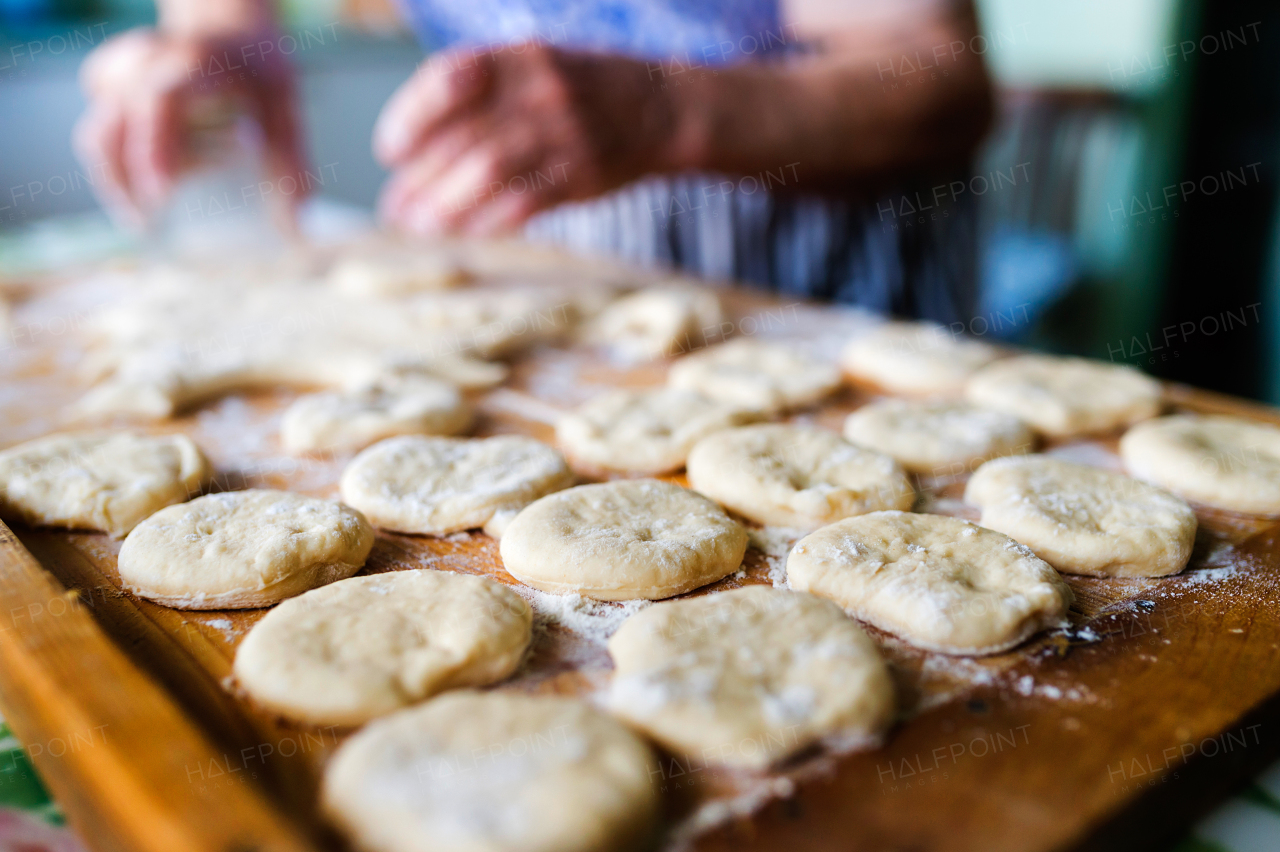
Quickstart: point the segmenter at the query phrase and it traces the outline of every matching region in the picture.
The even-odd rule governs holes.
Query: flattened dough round
[[[884,399],[867,404],[850,414],[844,425],[844,435],[850,442],[885,453],[894,458],[908,471],[939,476],[952,475],[970,471],[983,462],[995,457],[1029,452],[1034,445],[1034,435],[1027,425],[1015,416],[954,401]]]
[[[610,391],[592,399],[575,411],[560,418],[556,425],[556,442],[575,468],[589,474],[613,472],[640,475],[653,475],[675,471],[683,467],[693,445],[708,434],[758,419],[756,415],[715,401],[692,391],[664,387],[655,389]]]
[[[1026,547],[1000,533],[953,517],[887,511],[851,518],[823,528],[800,540],[789,554],[786,572],[792,588],[831,599],[859,618],[926,650],[958,655],[986,655],[1009,649],[1041,630],[1062,622],[1074,595],[1055,570]]]
[[[358,725],[449,689],[490,684],[508,677],[519,664],[531,638],[531,608],[514,592],[489,578],[421,569],[352,577],[306,593],[279,604],[251,629],[237,650],[233,671],[236,681],[255,701],[276,713],[314,725]]]
[[[699,347],[721,333],[721,324],[724,319],[718,296],[710,290],[684,287],[656,287],[642,290],[618,299],[603,309],[586,327],[584,337],[587,342],[608,345],[622,357],[633,360],[667,357]]]
[[[858,447],[823,429],[783,424],[762,424],[718,432],[700,441],[689,455],[688,474],[690,486],[740,515],[763,524],[811,530],[849,516],[887,509],[909,509],[915,500],[915,489],[898,463],[883,453]]]
[[[1170,493],[1122,474],[1039,455],[992,461],[980,467],[967,484],[964,500],[982,508],[981,524],[1016,539],[1061,572],[1106,577],[1150,577],[1171,575],[1183,570],[1191,554],[1198,522],[1188,504]]]
[[[471,276],[454,255],[446,250],[424,246],[400,247],[390,244],[350,251],[335,263],[329,274],[329,284],[337,293],[358,298],[396,298],[426,291],[435,291],[452,288],[468,281]]]
[[[974,371],[995,359],[998,353],[994,348],[974,340],[958,337],[945,327],[931,323],[894,321],[883,324],[852,340],[842,352],[841,361],[845,372],[858,379],[870,382],[892,392],[926,396],[943,395],[954,396],[962,393],[965,383]]]
[[[1160,383],[1129,366],[1075,358],[1066,358],[1043,355],[1025,355],[997,361],[973,375],[966,389],[967,399],[976,405],[1001,411],[1017,416],[1045,435],[1060,438],[1107,431],[1135,423],[1158,414],[1163,401]]]
[[[1228,416],[1198,416],[1176,415],[1152,420],[1129,429],[1120,442],[1120,451],[1126,466],[1134,475],[1198,503],[1230,511],[1270,515],[1280,514],[1280,429],[1270,425]]]
[[[841,374],[835,366],[816,361],[784,345],[751,339],[738,339],[680,358],[669,371],[669,385],[693,391],[736,408],[771,413],[807,406],[828,396],[841,386]]]
[[[282,441],[286,450],[293,453],[321,450],[343,451],[360,449],[385,438],[407,434],[453,435],[463,431],[470,425],[472,413],[457,388],[446,382],[422,377],[411,380],[381,381],[351,392],[326,392],[300,396],[284,413],[281,426]]]
[[[534,439],[516,434],[482,439],[463,439],[405,436],[385,440],[359,453],[344,470],[340,486],[343,499],[366,515],[378,527],[405,533],[438,535],[482,527],[490,534],[498,537],[515,513],[538,498],[573,484],[573,476],[560,452]]]
[[[526,585],[555,594],[575,593],[599,600],[661,599],[683,593],[721,579],[739,568],[747,545],[747,531],[707,498],[671,483],[655,480],[625,480],[575,487],[540,499],[515,516],[501,539],[500,553],[507,571]]]
[[[610,710],[673,752],[695,755],[710,762],[761,770],[819,741],[862,744],[877,737],[890,723],[894,710],[894,687],[887,669],[871,639],[833,603],[813,596],[762,586],[751,587],[654,605],[628,618],[607,644],[616,668],[609,697]]]
[[[339,503],[281,491],[264,489],[212,494],[156,512],[129,534],[120,550],[118,564],[121,581],[129,592],[171,607],[183,609],[236,609],[268,606],[296,594],[354,575],[363,565],[374,543],[373,529],[361,513]]]
[[[119,539],[144,519],[164,507],[191,499],[210,479],[213,471],[197,445],[182,435],[146,436],[126,433],[68,433],[36,439],[0,452],[0,517],[29,524],[104,531]]]
[[[638,850],[651,845],[659,804],[650,779],[656,761],[647,746],[619,722],[575,699],[504,692],[455,691],[373,722],[341,745],[326,768],[321,795],[322,810],[362,851],[381,852],[593,852],[600,850]]]

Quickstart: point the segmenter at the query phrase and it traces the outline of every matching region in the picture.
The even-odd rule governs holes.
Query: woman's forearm
[[[980,56],[968,49],[957,51],[952,45],[970,43],[964,27],[945,22],[906,33],[846,34],[843,40],[825,46],[820,52],[783,63],[731,67],[688,84],[666,87],[676,119],[670,145],[664,153],[670,169],[704,169],[743,174],[792,166],[802,183],[840,189],[856,184],[867,188],[902,174],[945,169],[965,161],[988,126],[992,112],[991,87]]]

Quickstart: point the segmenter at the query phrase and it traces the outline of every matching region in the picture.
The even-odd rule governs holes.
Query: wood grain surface
[[[1153,580],[1068,578],[1078,597],[1071,629],[1044,635],[1007,654],[974,660],[929,654],[872,630],[894,669],[904,713],[882,748],[858,754],[807,754],[767,776],[743,775],[662,757],[653,768],[668,808],[668,845],[703,849],[872,850],[1158,849],[1280,751],[1280,539],[1275,522],[1199,509],[1201,528],[1190,568],[1179,576]],[[94,849],[341,849],[314,815],[315,789],[326,757],[348,731],[297,727],[256,708],[228,682],[236,644],[265,611],[182,612],[121,593],[114,564],[119,543],[93,533],[17,528],[0,540],[0,704],[18,736],[30,745],[100,729],[101,741],[54,757],[47,749],[33,757],[74,823]],[[346,456],[286,457],[276,437],[281,409],[296,394],[281,391],[220,399],[154,431],[184,431],[204,447],[219,470],[215,490],[268,486],[332,497]],[[541,348],[520,358],[506,387],[479,398],[479,434],[521,432],[549,440],[553,414],[607,387],[661,383],[667,362],[621,368],[589,349]],[[556,604],[526,591],[540,614],[531,657],[505,688],[589,695],[607,686],[611,666],[597,635],[556,616]],[[66,368],[68,340],[5,365],[0,380],[39,391],[0,422],[0,446],[58,427],[57,411],[83,388]],[[424,568],[484,574],[511,585],[491,540],[478,532],[438,538],[380,534],[366,572]],[[838,312],[791,305],[793,318],[772,336],[809,341],[847,333]],[[1168,399],[1179,410],[1228,411],[1280,423],[1273,409],[1173,386]],[[921,510],[976,517],[960,500],[964,476],[921,482]],[[752,548],[742,572],[697,593],[771,581],[779,575],[783,555]],[[833,429],[875,390],[851,386],[827,404],[792,418]],[[1117,468],[1114,437],[1045,448],[1065,457]],[[733,293],[726,300],[736,321],[779,307],[760,295]],[[586,614],[603,627],[616,617],[615,605],[599,604]],[[53,601],[65,602],[66,615],[51,615]]]

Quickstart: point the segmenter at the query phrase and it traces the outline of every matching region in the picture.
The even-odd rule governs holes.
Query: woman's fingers
[[[276,182],[276,192],[287,195],[288,206],[292,208],[309,194],[309,181],[304,179],[307,163],[291,82],[283,79],[278,85],[261,87],[252,91],[255,116],[262,130],[266,149],[266,169]],[[283,181],[285,177],[293,178],[292,182]]]
[[[178,96],[174,91],[153,93],[143,97],[129,109],[125,122],[125,137],[123,141],[124,164],[131,195],[147,208],[154,208],[162,202],[177,174],[181,137]]]
[[[88,172],[94,193],[113,216],[130,227],[139,227],[143,220],[130,188],[125,162],[126,117],[117,104],[102,104],[94,107],[78,121],[73,134],[74,147],[80,160]]]
[[[461,233],[470,236],[486,236],[509,233],[515,230],[536,212],[549,206],[552,202],[531,192],[520,194],[507,194],[494,197],[489,203],[483,205],[473,212],[460,227]]]
[[[454,232],[479,207],[485,203],[484,192],[495,177],[494,155],[481,151],[472,151],[459,159],[456,163],[440,176],[416,199],[409,209],[410,218],[421,232],[430,233]]]
[[[421,142],[480,99],[492,81],[492,58],[486,55],[474,57],[464,51],[447,51],[422,64],[412,77],[395,92],[378,117],[373,134],[373,150],[378,160],[388,166],[401,165],[414,155]]]
[[[519,222],[559,199],[554,180],[544,180],[540,175],[553,169],[539,169],[539,151],[525,144],[510,139],[508,147],[503,148],[490,144],[469,151],[443,172],[428,182],[418,184],[401,202],[392,224],[423,235],[451,232],[488,232],[497,227],[506,227]]]
[[[415,198],[427,190],[460,159],[479,145],[486,135],[483,123],[477,120],[454,122],[434,135],[426,146],[421,148],[411,160],[395,171],[382,190],[379,201],[379,215],[384,221],[396,222]]]

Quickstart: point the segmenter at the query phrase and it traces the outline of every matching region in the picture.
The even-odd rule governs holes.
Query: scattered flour
[[[1203,566],[1210,568],[1226,567],[1234,564],[1235,547],[1229,542],[1218,542],[1205,557]]]
[[[1048,449],[1044,454],[1058,459],[1119,472],[1123,472],[1123,463],[1119,456],[1106,448],[1094,442],[1080,442],[1061,445]]]
[[[565,414],[564,410],[528,394],[505,388],[499,388],[492,391],[481,400],[479,407],[485,413],[497,412],[511,414],[527,421],[549,424],[554,424]]]
[[[734,820],[748,817],[775,798],[788,798],[795,793],[795,781],[785,778],[758,778],[747,783],[745,791],[728,798],[714,798],[703,803],[691,814],[674,827],[669,838],[669,845],[673,852],[683,852],[693,848],[694,843],[699,836],[719,826]]]
[[[1065,690],[1059,687],[1047,684],[1037,685],[1032,675],[1024,675],[1016,680],[1013,684],[1014,691],[1021,696],[1035,696],[1055,701],[1064,699],[1071,702],[1080,703],[1096,703],[1096,698],[1084,687],[1072,687]]]
[[[1239,565],[1230,565],[1225,567],[1217,567],[1188,571],[1175,577],[1185,585],[1203,585],[1217,583],[1231,578],[1242,572]]]
[[[759,528],[748,528],[749,545],[764,554],[767,567],[767,577],[775,588],[789,588],[786,576],[786,560],[791,549],[798,540],[808,533],[804,530],[781,527],[766,527]]]
[[[582,597],[578,594],[560,595],[551,594],[523,586],[512,588],[530,603],[534,613],[535,625],[557,624],[593,644],[602,645],[622,624],[626,619],[653,603],[645,600],[634,600],[622,602],[604,602]]]
[[[1072,636],[1075,641],[1082,643],[1095,643],[1101,641],[1103,636],[1097,633],[1092,627],[1086,625],[1075,629]]]

